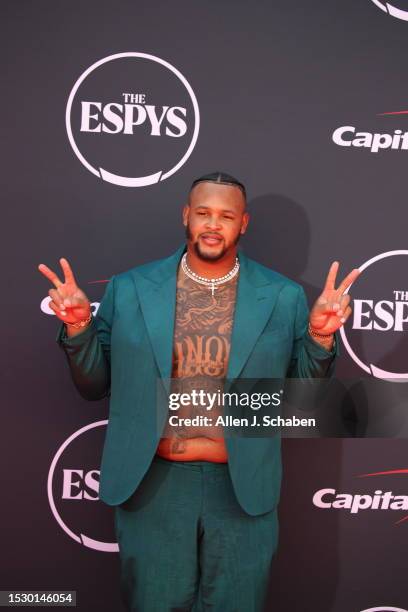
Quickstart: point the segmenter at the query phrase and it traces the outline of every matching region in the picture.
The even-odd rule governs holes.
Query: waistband
[[[152,462],[164,464],[169,467],[194,470],[195,471],[201,471],[205,472],[218,471],[228,470],[228,463],[220,463],[204,461],[175,461],[166,459],[159,456],[155,455]]]

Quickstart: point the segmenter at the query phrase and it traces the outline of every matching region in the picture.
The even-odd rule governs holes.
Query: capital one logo
[[[108,420],[103,420],[88,425],[73,433],[60,447],[53,458],[48,475],[47,488],[48,498],[53,516],[64,532],[76,542],[94,550],[106,552],[119,552],[117,543],[107,541],[106,538],[112,529],[111,517],[106,506],[99,503],[99,470],[95,468],[95,449],[101,447]],[[94,520],[97,514],[98,520]]]
[[[397,7],[389,3],[378,0],[371,0],[374,4],[384,12],[394,17],[404,21],[408,21],[408,11]]]
[[[42,299],[40,305],[40,309],[43,313],[47,315],[56,316],[55,312],[51,309],[49,305],[52,300],[51,296],[46,296],[46,297]],[[91,310],[93,315],[96,316],[98,310],[100,305],[100,302],[91,302]]]
[[[342,340],[348,353],[355,363],[365,372],[377,378],[385,380],[408,380],[408,367],[406,363],[408,322],[408,250],[396,250],[380,254],[370,259],[360,266],[361,274],[352,288],[352,296],[353,314],[348,323],[340,329]]]
[[[369,493],[357,493],[351,492],[347,493],[341,492],[337,492],[335,488],[324,488],[315,492],[313,496],[312,502],[315,507],[325,510],[332,510],[332,509],[345,511],[355,516],[362,511],[382,511],[387,510],[394,511],[408,511],[408,495],[404,495],[396,494],[392,491],[385,491],[378,489]],[[390,477],[395,479],[408,474],[408,468],[397,469],[361,474],[357,477],[361,478],[378,479],[387,486]],[[404,513],[404,516],[395,521],[395,525],[400,525],[408,521],[408,515]]]
[[[343,125],[335,129],[332,134],[332,140],[334,144],[345,149],[345,151],[350,151],[358,149],[367,151],[377,155],[384,151],[391,152],[389,151],[397,152],[401,151],[405,153],[408,149],[408,131],[400,129],[401,123],[408,114],[408,110],[390,110],[377,113],[377,117],[381,117],[382,121],[376,121],[374,125],[369,118],[364,130],[354,125]],[[380,132],[376,131],[380,125],[383,130]],[[394,126],[389,124],[394,121]],[[395,124],[395,119],[399,122]]]
[[[51,309],[49,305],[52,300],[52,298],[48,295],[42,299],[40,303],[40,311],[47,315],[56,316],[55,312]],[[95,317],[97,313],[100,305],[100,301],[92,301],[90,302],[91,308],[91,312]],[[98,280],[96,281],[88,281],[87,285],[95,284],[99,284],[103,283],[104,285],[108,283],[108,280],[104,280],[100,281]]]
[[[97,177],[112,184],[127,187],[139,187],[156,184],[170,177],[180,169],[192,153],[198,138],[200,120],[198,103],[192,87],[184,76],[171,64],[156,56],[135,52],[126,52],[108,56],[96,62],[81,74],[74,85],[68,99],[66,110],[66,128],[69,141],[76,156],[86,169]]]

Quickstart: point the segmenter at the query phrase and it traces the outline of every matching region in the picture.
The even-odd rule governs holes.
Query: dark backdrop
[[[241,247],[250,256],[303,284],[310,300],[315,299],[332,260],[340,259],[343,273],[382,253],[406,248],[406,149],[387,147],[375,153],[369,147],[340,146],[332,141],[333,130],[345,125],[370,134],[408,130],[408,115],[380,115],[407,109],[406,59],[408,50],[408,23],[385,13],[370,0],[315,0],[311,2],[182,1],[1,1],[1,33],[2,251],[2,377],[4,381],[1,478],[3,496],[0,589],[76,589],[79,610],[120,610],[118,553],[102,552],[81,544],[65,533],[52,514],[47,494],[47,479],[54,454],[73,433],[108,416],[107,402],[87,403],[73,389],[64,357],[55,343],[57,320],[40,309],[50,287],[36,269],[41,261],[58,270],[58,258],[67,257],[88,297],[99,303],[106,279],[120,271],[173,252],[183,240],[180,212],[192,178],[219,168],[235,175],[246,184],[252,221]],[[376,488],[404,496],[408,480],[404,473],[361,479],[362,474],[407,468],[407,443],[405,439],[287,440],[283,444],[284,479],[280,512],[280,547],[272,575],[268,610],[279,612],[299,611],[356,612],[380,605],[408,608],[406,580],[406,549],[408,522],[395,523],[405,516],[403,511],[366,509],[354,514],[344,509],[318,508],[312,502],[316,490],[329,487],[340,493],[373,495]],[[154,55],[170,63],[185,76],[197,96],[201,122],[197,143],[186,163],[168,179],[146,187],[121,187],[102,180],[83,167],[69,144],[65,123],[66,101],[75,82],[88,67],[109,55],[130,51]],[[98,469],[103,436],[92,430],[75,439],[56,468],[53,486],[56,506],[73,532],[112,543],[111,510],[93,499],[62,499],[63,469],[84,470],[73,479],[79,481],[87,470]],[[127,135],[79,134],[77,115],[75,130],[87,153],[119,167],[144,174],[160,169],[144,166],[137,156],[152,161],[155,149],[171,158],[175,144],[169,138]],[[346,328],[364,364],[393,352],[392,369],[402,373],[406,370],[405,331],[355,331],[351,321]],[[365,286],[356,284],[354,298],[392,300],[391,290],[404,290],[404,258],[395,256],[386,272],[372,266]],[[130,92],[153,91],[154,104],[177,104],[183,97],[178,83],[146,68],[143,85],[124,68],[122,78]],[[87,93],[120,103],[120,91],[115,91],[115,77],[101,75],[102,83],[89,80]],[[337,373],[341,379],[367,376],[342,346]],[[92,488],[71,487],[72,497],[86,490],[91,497]],[[187,118],[190,133],[193,125],[190,106]]]

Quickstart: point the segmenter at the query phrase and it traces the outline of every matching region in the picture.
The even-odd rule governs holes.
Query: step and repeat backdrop
[[[399,418],[387,425],[394,389],[408,378],[408,246],[407,233],[408,95],[406,58],[408,51],[408,1],[352,0],[293,2],[228,0],[126,1],[86,0],[82,2],[4,0],[1,4],[2,122],[2,336],[5,341],[2,353],[2,542],[0,590],[77,590],[77,608],[84,612],[122,610],[119,587],[119,557],[114,535],[112,509],[98,501],[99,466],[109,410],[107,401],[85,402],[73,388],[64,355],[55,342],[59,324],[49,306],[49,284],[36,268],[41,262],[60,272],[58,258],[66,256],[96,312],[108,279],[121,271],[173,253],[185,240],[180,214],[193,178],[218,169],[235,175],[247,186],[251,222],[241,247],[247,255],[303,284],[311,303],[317,296],[333,259],[341,261],[341,273],[358,266],[363,272],[352,289],[353,314],[342,331],[336,377],[348,390],[347,412],[354,408],[347,439],[288,439],[283,442],[284,475],[280,513],[280,545],[272,570],[267,609],[273,612],[407,612],[406,551],[408,536],[408,406],[399,405]]]

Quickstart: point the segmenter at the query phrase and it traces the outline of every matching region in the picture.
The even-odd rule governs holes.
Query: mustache
[[[193,238],[189,225],[187,225],[185,229],[185,233],[187,241],[188,240],[192,240]],[[224,237],[219,234],[215,233],[206,232],[202,234],[199,235],[201,236],[205,235],[210,236],[215,236],[220,238],[224,241]],[[233,242],[234,245],[238,244],[239,241],[241,237],[242,236],[239,232]]]

